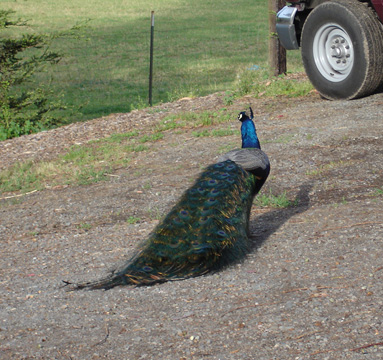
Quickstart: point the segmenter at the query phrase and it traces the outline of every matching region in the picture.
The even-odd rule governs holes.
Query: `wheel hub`
[[[352,42],[347,32],[337,24],[326,24],[319,29],[314,38],[313,45],[313,53],[315,62],[318,69],[322,76],[328,80],[334,82],[339,82],[347,78],[351,71],[353,66],[354,59]]]
[[[350,46],[348,42],[343,36],[337,36],[333,39],[328,40],[330,48],[329,51],[330,56],[329,60],[333,65],[334,69],[340,71],[345,68],[351,57],[350,52]]]

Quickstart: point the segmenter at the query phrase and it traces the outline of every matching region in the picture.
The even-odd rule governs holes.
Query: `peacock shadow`
[[[306,182],[301,185],[292,205],[288,207],[268,212],[257,217],[254,220],[250,222],[250,240],[252,240],[251,245],[250,252],[252,252],[258,248],[274,233],[293,216],[303,213],[311,207],[309,194],[314,185],[312,182],[308,183]]]

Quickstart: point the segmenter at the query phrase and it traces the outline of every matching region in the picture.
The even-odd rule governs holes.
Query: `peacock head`
[[[248,118],[246,114],[246,112],[240,112],[238,115],[238,120],[242,122]]]
[[[244,120],[248,120],[252,121],[253,119],[253,112],[251,107],[249,107],[249,112],[250,116],[248,115],[246,111],[240,112],[238,115],[238,120],[242,122],[246,121]]]

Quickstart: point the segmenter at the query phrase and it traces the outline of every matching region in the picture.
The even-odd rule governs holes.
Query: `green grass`
[[[40,190],[43,186],[40,181],[39,176],[40,172],[36,171],[36,167],[34,163],[30,161],[25,163],[17,163],[13,166],[6,170],[0,172],[0,193],[4,192],[21,191],[26,192],[30,190]]]
[[[92,225],[88,223],[80,223],[79,225],[78,223],[78,228],[83,230],[88,231],[92,228]]]
[[[372,192],[371,196],[376,196],[378,197],[383,196],[383,189],[377,188],[375,188],[373,194]]]
[[[305,95],[311,91],[313,87],[307,79],[295,79],[281,74],[279,77],[274,77],[270,76],[270,70],[266,67],[262,67],[257,70],[243,69],[238,75],[234,87],[234,96],[241,96],[251,94],[256,98],[280,96],[297,97]]]
[[[29,20],[30,27],[11,30],[15,34],[28,31],[53,33],[89,20],[80,40],[58,39],[53,48],[66,54],[62,61],[37,77],[39,83],[50,83],[57,94],[62,93],[65,101],[71,108],[64,115],[68,122],[94,118],[117,112],[128,112],[133,109],[143,107],[147,105],[150,31],[150,11],[155,10],[154,64],[153,97],[155,103],[170,101],[186,96],[205,95],[216,91],[237,89],[236,93],[243,93],[247,85],[239,84],[237,79],[261,75],[251,69],[252,64],[267,68],[268,22],[267,2],[261,0],[217,1],[146,0],[136,1],[111,0],[106,3],[102,0],[75,1],[71,0],[30,0],[26,1],[2,1],[1,8],[16,10],[16,15]],[[289,52],[289,69],[302,70],[298,52]],[[295,91],[287,81],[282,85],[269,85],[267,91],[272,94],[275,86],[287,93]],[[228,95],[225,102],[230,103],[232,95]],[[250,86],[254,91],[254,81],[250,79]]]
[[[287,198],[286,192],[284,192],[278,195],[274,195],[270,189],[269,193],[262,193],[256,196],[254,203],[256,206],[263,207],[284,208],[289,207],[295,205],[295,203],[291,201]]]
[[[132,224],[132,225],[137,223],[140,222],[140,218],[135,217],[133,216],[129,216],[126,221],[127,221],[128,224]]]

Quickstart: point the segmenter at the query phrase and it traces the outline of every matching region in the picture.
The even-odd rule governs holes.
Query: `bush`
[[[62,124],[63,120],[57,115],[57,110],[66,108],[57,96],[52,93],[48,86],[38,85],[29,91],[21,89],[20,84],[32,81],[35,73],[43,71],[46,66],[57,64],[61,59],[61,54],[50,51],[50,46],[55,38],[68,35],[72,31],[68,31],[52,36],[42,35],[24,34],[17,38],[10,38],[4,37],[0,39],[0,140],[11,138],[55,127]],[[25,26],[26,22],[19,19],[13,21],[10,16],[15,12],[0,10],[0,31],[10,27]],[[71,29],[77,30],[79,27]]]

